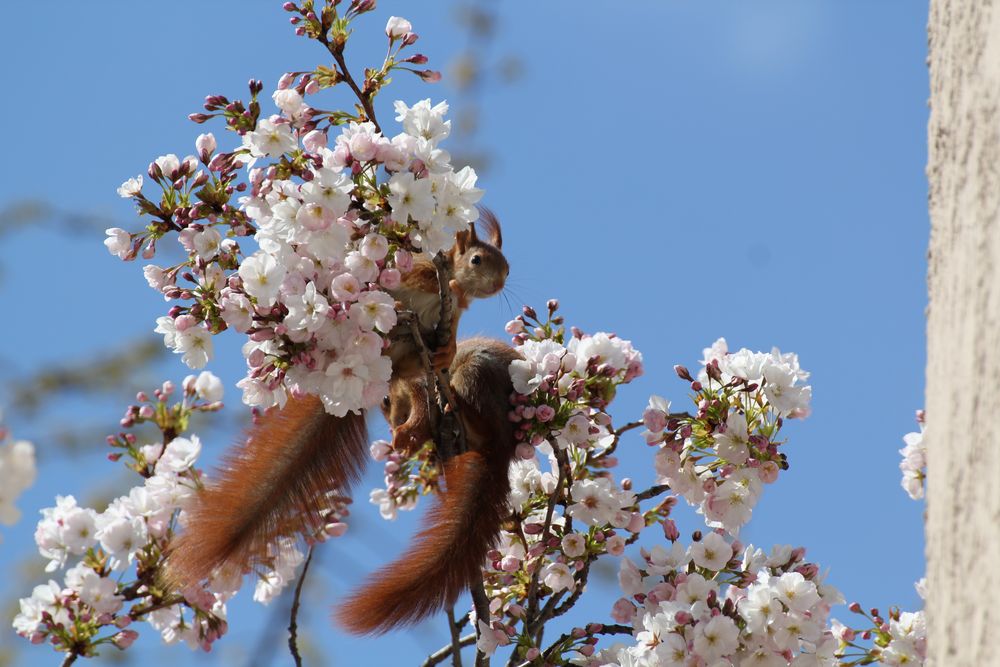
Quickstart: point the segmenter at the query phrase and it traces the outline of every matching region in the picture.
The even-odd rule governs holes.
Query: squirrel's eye
[[[391,405],[391,401],[390,397],[387,396],[383,398],[382,404],[385,409],[388,409]]]
[[[470,260],[471,264],[475,265],[479,265],[481,263],[481,259],[480,255],[473,255],[471,259]]]

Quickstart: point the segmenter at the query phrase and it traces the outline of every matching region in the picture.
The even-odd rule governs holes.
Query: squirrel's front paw
[[[427,440],[431,439],[430,434],[417,425],[406,422],[397,427],[393,431],[393,437],[391,445],[393,449],[407,456],[413,455]]]
[[[457,344],[453,338],[448,344],[440,348],[436,349],[432,355],[432,366],[435,371],[440,371],[447,370],[451,366],[457,351]]]

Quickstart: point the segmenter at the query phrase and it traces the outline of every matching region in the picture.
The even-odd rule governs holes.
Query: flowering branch
[[[302,571],[299,576],[294,592],[290,615],[290,621],[288,629],[289,633],[288,646],[296,667],[301,667],[301,657],[298,650],[297,641],[297,616],[299,608],[302,588],[307,575],[310,564],[313,557],[314,547],[310,546],[308,550],[305,562]]]
[[[420,667],[431,667],[442,662],[449,657],[457,654],[457,649],[475,644],[477,637],[476,633],[470,633],[458,639],[458,642],[445,646],[428,656]],[[457,667],[460,667],[460,660]]]
[[[811,388],[795,354],[730,351],[723,338],[706,350],[698,374],[674,367],[689,389],[692,411],[671,411],[669,400],[653,395],[639,419],[616,428],[609,409],[620,387],[643,373],[642,355],[616,334],[567,331],[553,299],[543,317],[530,307],[506,326],[521,357],[510,364],[510,413],[516,456],[510,468],[510,513],[471,588],[476,632],[459,636],[468,618],[447,610],[451,642],[424,662],[462,664],[461,648],[475,642],[477,667],[502,646],[512,645],[509,665],[674,664],[821,667],[922,662],[925,652],[922,614],[852,610],[865,618],[860,629],[849,628],[830,618],[831,607],[843,600],[799,549],[776,547],[768,554],[737,539],[766,486],[789,467],[780,432],[785,420],[808,416]],[[392,16],[385,26],[389,44],[381,67],[366,68],[361,83],[349,72],[344,55],[353,20],[374,8],[375,0],[353,0],[342,14],[337,0],[303,0],[284,4],[297,34],[319,41],[336,64],[283,75],[272,98],[280,114],[262,115],[260,81],[250,81],[248,102],[210,95],[195,123],[219,116],[241,143],[221,153],[213,134],[195,140],[196,156],[163,155],[146,172],[157,195],[146,197],[141,175],[119,188],[150,221],[140,232],[108,229],[107,248],[124,260],[155,257],[157,241],[176,237],[188,259],[171,267],[145,266],[148,283],[175,304],[156,322],[165,342],[192,367],[202,367],[212,356],[212,336],[231,328],[244,335],[248,372],[240,382],[244,402],[259,409],[283,405],[290,394],[315,393],[331,415],[373,408],[387,393],[392,368],[384,349],[409,329],[426,375],[435,441],[408,458],[377,442],[371,450],[387,460],[386,489],[371,492],[387,519],[440,486],[441,465],[468,446],[446,372],[434,372],[430,352],[454,343],[450,268],[441,253],[477,216],[480,195],[472,169],[454,170],[439,143],[450,134],[446,103],[395,104],[403,132],[390,140],[375,117],[374,100],[394,69],[407,69],[432,82],[440,75],[404,66],[427,62],[419,53],[402,59],[400,51],[418,40],[408,21]],[[140,445],[132,432],[111,436],[112,460],[124,460],[143,482],[100,513],[62,497],[44,513],[35,537],[51,571],[65,567],[69,555],[80,558],[60,583],[51,581],[23,600],[14,628],[34,642],[50,641],[69,664],[109,643],[126,649],[138,635],[128,625],[146,620],[169,642],[182,640],[205,651],[227,631],[225,604],[242,582],[213,580],[179,591],[163,583],[164,556],[204,475],[194,466],[201,447],[196,437],[183,438],[191,413],[221,408],[219,380],[204,374],[184,380],[184,399],[171,406],[169,382],[128,408],[121,427],[154,422],[162,432],[160,441]],[[301,564],[289,621],[289,650],[298,666],[297,613],[314,542],[343,532],[344,499],[331,489],[319,534],[307,535],[308,556],[288,536],[275,541],[258,571],[254,598],[265,603],[290,583]],[[609,611],[614,624],[586,623],[543,646],[547,622],[570,612],[581,599],[595,561],[618,557],[621,595]],[[435,341],[424,340],[414,316],[395,299],[417,252],[435,259],[441,308]],[[654,483],[637,493],[632,480],[614,478],[622,438],[639,427],[656,464]],[[358,101],[353,112],[314,108],[311,96],[345,81]],[[924,456],[915,437],[904,451],[904,485],[913,496],[922,492]],[[699,511],[707,526],[684,544],[671,514],[682,498]],[[655,526],[663,531],[663,543],[638,549],[639,534]],[[596,650],[600,635],[630,634],[633,642]]]

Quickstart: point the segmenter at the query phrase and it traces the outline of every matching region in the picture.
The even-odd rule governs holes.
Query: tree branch
[[[325,27],[316,38],[331,54],[339,67],[342,80],[347,83],[361,103],[367,120],[373,123],[377,131],[381,132],[380,126],[376,118],[370,94],[364,92],[359,87],[350,73],[343,54],[344,44],[331,43],[327,35],[327,28]]]
[[[444,661],[447,657],[451,655],[454,649],[454,645],[450,644],[429,655],[426,660],[422,663],[421,667],[431,667]],[[476,642],[477,638],[476,633],[471,633],[462,637],[458,641],[458,647],[470,646]]]
[[[670,490],[669,485],[664,484],[662,485],[654,485],[641,492],[636,494],[636,502],[652,498]]]
[[[454,615],[454,607],[450,607],[446,613],[452,642],[451,647],[452,663],[453,667],[462,667],[462,662],[460,648],[461,648],[460,627],[456,621]]]
[[[568,466],[564,465],[566,455],[563,450],[556,448],[555,453],[559,466],[557,485],[549,499],[541,539],[546,541],[550,529],[555,506],[561,496],[566,478],[566,470]],[[538,609],[538,586],[541,569],[536,567],[532,574],[527,597],[528,608],[525,618],[525,627],[534,626],[533,619]]]
[[[301,574],[295,588],[290,617],[288,646],[296,667],[301,667],[302,663],[297,644],[297,614],[299,609],[301,592],[313,555],[313,551],[314,547],[310,546],[306,560]]]
[[[568,641],[575,640],[571,633],[565,633],[558,638],[550,647],[543,652],[543,660],[548,664],[549,659],[552,658],[554,653],[561,653],[565,648],[559,649]],[[590,633],[591,636],[596,635],[632,634],[634,629],[630,626],[616,624],[602,625],[601,630]]]

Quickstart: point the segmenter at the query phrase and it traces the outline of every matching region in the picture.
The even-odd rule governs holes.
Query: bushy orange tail
[[[365,416],[349,413],[344,417],[335,417],[325,412],[318,397],[291,398],[283,409],[270,411],[258,419],[244,443],[232,449],[225,459],[217,478],[209,483],[190,512],[186,528],[172,548],[168,558],[169,577],[175,584],[186,585],[206,578],[217,568],[227,574],[244,572],[256,565],[267,552],[267,545],[281,535],[300,535],[317,528],[328,492],[346,489],[359,479],[368,457]]]
[[[445,466],[446,491],[436,501],[424,521],[424,526],[410,549],[398,560],[375,573],[336,611],[336,620],[345,628],[356,633],[383,633],[394,627],[413,624],[451,605],[479,574],[488,550],[494,546],[503,521],[508,514],[507,499],[509,492],[508,470],[513,451],[502,446],[488,452],[468,451],[451,459]]]

